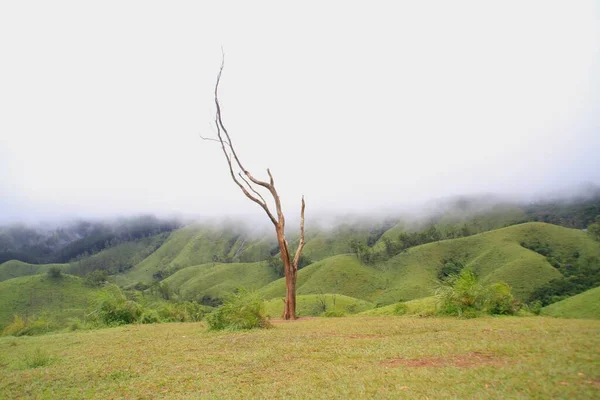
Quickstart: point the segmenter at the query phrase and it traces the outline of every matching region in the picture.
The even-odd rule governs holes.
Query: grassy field
[[[597,287],[548,306],[542,309],[542,314],[556,317],[569,318],[577,318],[600,319],[600,287]]]
[[[208,332],[202,323],[138,325],[92,331],[52,334],[34,337],[0,337],[0,398],[58,398],[62,399],[151,398],[187,399],[198,398],[307,398],[508,399],[590,399],[600,397],[600,321],[545,318],[488,318],[471,320],[395,317],[354,317],[350,318],[318,318],[286,323],[275,323],[274,329],[234,333],[228,332]]]

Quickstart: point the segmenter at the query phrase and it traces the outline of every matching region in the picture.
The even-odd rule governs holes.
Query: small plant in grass
[[[264,313],[263,299],[259,297],[257,293],[250,292],[242,288],[238,292],[229,296],[222,305],[206,316],[206,321],[210,330],[243,330],[259,328],[270,328],[271,325]]]
[[[46,366],[52,363],[54,360],[47,351],[40,348],[36,348],[33,353],[25,355],[22,360],[25,368],[36,368]]]
[[[330,317],[328,318],[335,317],[344,317],[345,315],[346,314],[342,311],[336,310],[329,310],[320,315],[323,317]]]

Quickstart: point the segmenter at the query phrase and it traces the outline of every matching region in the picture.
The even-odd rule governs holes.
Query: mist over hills
[[[306,241],[297,286],[300,309],[312,314],[321,305],[346,313],[368,312],[377,315],[393,312],[393,304],[405,301],[410,312],[419,313],[430,309],[434,303],[430,298],[439,279],[466,268],[474,271],[483,283],[506,282],[512,288],[515,298],[525,303],[536,301],[545,307],[600,285],[600,243],[584,231],[600,216],[600,190],[594,188],[586,193],[571,197],[558,196],[536,201],[520,202],[491,195],[455,197],[429,204],[413,212],[331,215],[324,219],[307,213]],[[63,321],[82,314],[99,294],[98,285],[111,283],[131,293],[153,293],[165,301],[191,301],[206,307],[216,306],[240,287],[256,291],[265,299],[270,315],[278,314],[285,288],[275,234],[270,226],[232,218],[198,220],[139,216],[129,218],[72,221],[61,224],[32,226],[17,224],[0,227],[0,306],[7,308],[0,325],[8,323],[12,315],[52,314]],[[287,238],[292,248],[297,245],[298,235],[294,220],[289,218]],[[70,278],[63,281],[48,278],[54,270]],[[573,310],[572,306],[555,306],[552,310]],[[46,294],[52,298],[47,308],[43,298]],[[581,315],[595,315],[591,308]]]

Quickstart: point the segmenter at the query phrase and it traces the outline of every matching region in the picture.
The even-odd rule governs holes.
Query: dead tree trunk
[[[215,83],[214,97],[216,108],[215,123],[217,131],[217,138],[209,138],[201,137],[205,140],[211,140],[219,142],[228,165],[231,178],[248,198],[262,207],[273,224],[277,235],[281,258],[283,263],[286,285],[286,297],[284,301],[283,319],[296,319],[296,284],[298,265],[305,242],[304,227],[304,220],[305,202],[303,196],[301,203],[300,238],[298,247],[292,260],[288,243],[285,237],[285,219],[281,207],[280,197],[275,187],[273,176],[268,168],[269,181],[262,181],[255,178],[242,164],[236,152],[229,134],[223,123],[221,108],[218,97],[219,85],[224,65],[224,56]],[[262,188],[266,189],[271,195],[275,205],[276,217],[272,212],[263,196],[257,191]],[[234,170],[238,168],[240,171],[236,174]]]

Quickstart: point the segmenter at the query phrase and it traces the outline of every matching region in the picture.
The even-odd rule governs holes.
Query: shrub
[[[143,312],[138,321],[139,323],[143,324],[147,324],[160,323],[161,321],[158,312],[155,310],[147,310]]]
[[[516,301],[511,293],[511,289],[509,285],[503,282],[499,282],[488,286],[486,293],[486,310],[489,314],[496,315],[513,315],[520,309],[518,302]]]
[[[264,314],[264,307],[262,299],[255,293],[249,292],[241,288],[237,293],[229,296],[222,305],[206,316],[206,321],[210,330],[242,330],[258,328],[268,328],[272,326]]]
[[[55,266],[52,267],[51,266],[47,272],[47,275],[52,279],[60,279],[62,276],[62,272],[60,268]]]
[[[464,269],[458,275],[454,274],[442,281],[436,291],[436,295],[440,303],[440,314],[455,315],[464,318],[474,318],[481,314],[486,313],[497,315],[502,315],[515,314],[519,309],[519,304],[512,295],[510,286],[503,282],[494,283],[486,287],[482,286],[478,281],[476,275],[468,269]]]
[[[106,325],[112,326],[133,323],[140,317],[143,311],[142,307],[135,301],[128,300],[118,288],[113,286],[107,290],[104,290],[99,297],[92,315],[98,321]]]
[[[540,315],[543,305],[541,301],[539,300],[537,300],[531,303],[530,303],[528,307],[530,311],[531,312],[536,315]]]
[[[396,315],[404,315],[407,313],[408,309],[407,305],[404,303],[398,303],[394,308],[393,314]]]
[[[440,301],[441,305],[440,312],[443,314],[456,315],[460,316],[466,311],[472,309],[479,309],[483,308],[484,296],[484,289],[478,282],[475,274],[470,269],[464,269],[458,274],[452,274],[442,281],[440,285],[436,290],[436,295]]]

